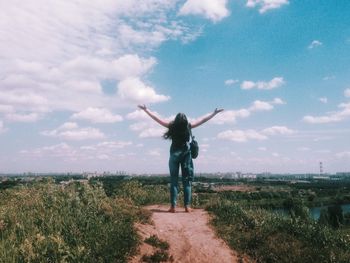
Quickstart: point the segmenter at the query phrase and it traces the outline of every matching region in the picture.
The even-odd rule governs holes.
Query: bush
[[[232,248],[244,253],[247,253],[259,262],[274,262],[285,263],[322,262],[350,262],[350,239],[349,235],[342,234],[328,227],[323,226],[313,221],[302,218],[295,217],[294,219],[275,214],[262,209],[247,209],[231,201],[224,200],[221,200],[208,206],[207,210],[214,214],[212,222],[220,236],[224,238]]]
[[[135,208],[132,202],[119,198],[108,198],[101,186],[75,183],[63,187],[50,183],[40,184],[30,187],[23,187],[19,189],[11,189],[0,193],[0,257],[3,262],[126,262],[127,257],[135,251],[138,243],[138,237],[132,223],[138,218],[139,210]]]

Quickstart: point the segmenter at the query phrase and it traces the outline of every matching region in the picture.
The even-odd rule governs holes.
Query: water
[[[314,207],[309,209],[311,215],[313,219],[318,220],[320,216],[320,211],[323,209],[327,209],[328,206],[323,206],[321,207]],[[343,214],[350,212],[350,204],[344,204],[346,205],[341,205],[343,212]]]
[[[322,206],[318,207],[314,207],[309,209],[310,214],[311,216],[314,220],[318,220],[320,216],[320,213],[322,209],[327,209],[328,206]],[[343,204],[345,205],[341,205],[343,212],[343,214],[350,212],[350,204]],[[279,209],[274,209],[274,211],[283,215],[289,215],[288,211],[285,209],[281,208]]]

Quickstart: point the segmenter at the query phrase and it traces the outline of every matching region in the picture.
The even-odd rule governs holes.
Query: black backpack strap
[[[194,140],[194,136],[192,134],[191,130],[191,126],[189,123],[188,127],[191,139],[192,140]]]

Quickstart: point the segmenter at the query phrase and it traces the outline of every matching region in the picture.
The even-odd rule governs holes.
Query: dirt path
[[[202,209],[196,209],[189,213],[185,213],[183,208],[178,208],[176,213],[171,213],[167,212],[168,207],[155,205],[146,208],[152,212],[152,217],[153,225],[138,225],[139,232],[144,239],[149,237],[155,234],[160,239],[168,242],[170,246],[168,251],[172,258],[169,262],[179,262],[184,263],[188,262],[195,263],[216,263],[214,262],[222,263],[247,262],[238,256],[236,252],[232,251],[221,239],[217,238],[214,232],[208,224],[209,216],[207,212]],[[143,243],[140,248],[140,254],[132,259],[130,263],[142,262],[142,256],[154,253],[154,248],[147,244]]]

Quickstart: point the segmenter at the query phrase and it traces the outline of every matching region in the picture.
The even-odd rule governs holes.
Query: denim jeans
[[[179,176],[179,167],[181,167],[182,180],[184,191],[184,205],[189,206],[191,202],[191,185],[193,180],[194,172],[193,168],[193,164],[190,151],[188,145],[182,149],[171,151],[169,161],[169,167],[171,180],[170,187],[170,198],[171,204],[174,208],[176,205],[178,192],[179,192],[178,180]]]

